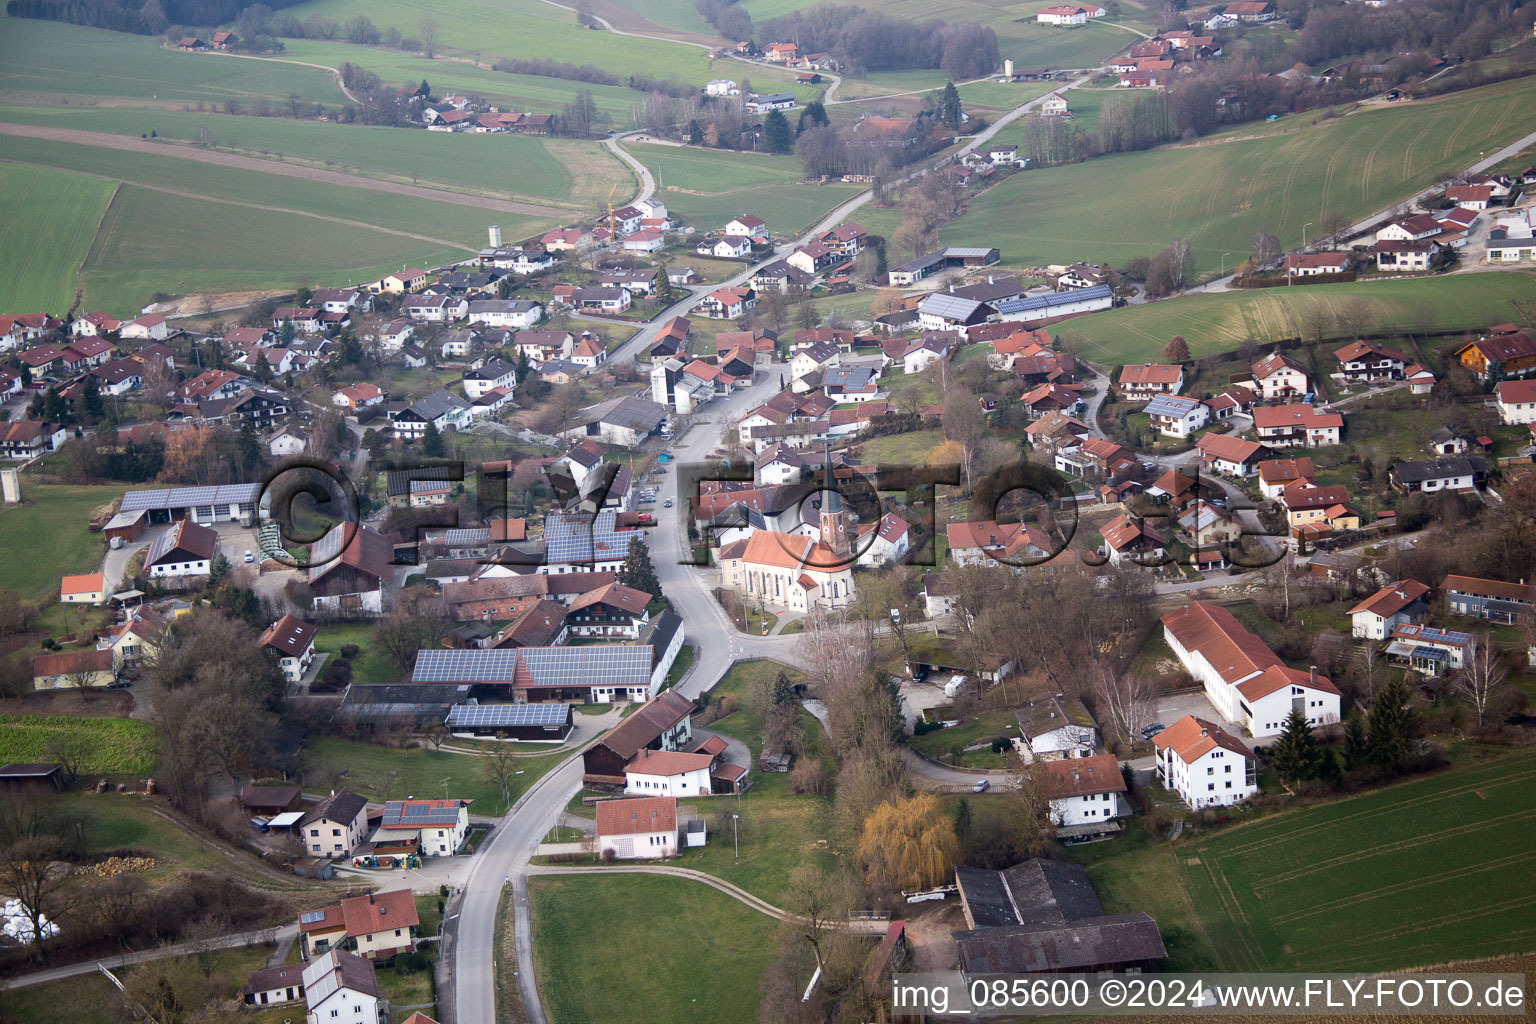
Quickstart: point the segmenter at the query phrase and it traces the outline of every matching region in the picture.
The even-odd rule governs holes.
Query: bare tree
[[[41,802],[27,795],[9,796],[0,810],[0,890],[20,901],[34,938],[34,948],[40,948],[48,937],[47,924],[73,907],[79,891],[74,873],[62,861],[72,852],[58,825]]]
[[[1109,663],[1100,663],[1095,670],[1094,689],[1101,715],[1105,714],[1127,742],[1134,742],[1141,728],[1156,719],[1155,688],[1151,681],[1134,672],[1117,672]]]
[[[434,58],[438,42],[439,30],[436,18],[429,14],[423,14],[418,23],[418,37],[425,55],[429,60]]]
[[[1487,634],[1472,637],[1465,654],[1464,664],[1456,683],[1456,692],[1472,711],[1479,726],[1484,725],[1487,719],[1496,715],[1503,702],[1507,674],[1495,645]]]
[[[78,777],[83,762],[88,755],[88,750],[83,735],[78,732],[63,730],[50,736],[43,747],[43,757],[45,761],[58,764],[61,768],[67,784],[73,784]]]
[[[1256,266],[1261,269],[1273,263],[1278,260],[1282,251],[1281,245],[1277,236],[1267,230],[1261,229],[1253,237],[1251,243],[1251,253]]]
[[[509,793],[511,780],[518,773],[517,758],[511,749],[504,744],[497,743],[482,758],[481,771],[487,781],[499,788],[504,806],[510,802]]]

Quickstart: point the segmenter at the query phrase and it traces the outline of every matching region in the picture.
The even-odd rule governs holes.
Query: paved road
[[[647,134],[642,131],[632,131],[608,137],[605,141],[606,147],[635,173],[640,182],[640,190],[628,203],[633,204],[651,198],[656,190],[654,178],[649,169],[622,147],[621,141],[627,137]]]
[[[165,958],[192,955],[210,947],[218,949],[233,949],[270,943],[290,943],[297,934],[297,925],[289,925],[216,938],[205,942],[201,941],[172,944],[106,958],[51,968],[0,981],[0,990],[11,990],[96,973],[98,964],[114,969]]]

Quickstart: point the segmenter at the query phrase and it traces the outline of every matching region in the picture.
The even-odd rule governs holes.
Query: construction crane
[[[611,189],[607,202],[608,214],[608,225],[610,233],[610,239],[617,239],[616,223],[612,201],[613,196],[619,184],[616,183]]]

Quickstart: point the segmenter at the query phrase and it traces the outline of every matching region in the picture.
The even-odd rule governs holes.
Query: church
[[[840,495],[834,490],[824,491],[819,517],[819,535],[815,538],[760,529],[721,548],[719,558],[723,586],[739,595],[745,603],[802,614],[817,609],[829,612],[848,608],[856,598],[852,570],[854,560],[850,540],[852,530]],[[829,458],[824,479],[833,480]]]

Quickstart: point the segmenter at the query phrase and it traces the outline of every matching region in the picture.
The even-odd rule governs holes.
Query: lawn
[[[483,775],[482,757],[422,749],[405,750],[323,736],[310,741],[305,750],[306,785],[317,789],[346,788],[376,801],[409,798],[455,798],[473,800],[472,812],[481,815],[500,815],[506,811],[498,786]],[[563,752],[519,759],[520,774],[512,777],[508,794],[513,802],[546,772],[567,755]]]
[[[373,647],[374,626],[367,624],[334,624],[321,626],[315,638],[316,653],[329,653],[334,657],[339,657],[341,647],[350,644],[358,645],[359,651],[352,661],[354,683],[368,684],[400,682],[405,675],[384,652]]]
[[[67,737],[81,745],[80,775],[92,778],[105,775],[147,776],[153,774],[159,761],[159,746],[154,725],[146,721],[118,718],[96,718],[68,716],[32,716],[0,715],[0,763],[44,762],[46,745],[55,736]]]
[[[933,428],[896,435],[879,436],[862,443],[860,456],[866,462],[878,464],[915,466],[925,464],[932,450],[944,440],[942,430]]]
[[[714,195],[751,186],[801,180],[804,175],[800,162],[792,156],[772,156],[692,147],[640,144],[625,147],[652,171],[661,187],[669,186]]]
[[[1536,855],[1528,841],[1536,810],[1536,753],[1488,752],[1484,761],[1348,799],[1278,815],[1181,844],[1173,850],[1180,877],[1214,949],[1218,968],[1232,971],[1383,970],[1529,950],[1536,935],[1535,897],[1527,884]]]
[[[1110,157],[1012,176],[972,200],[966,214],[940,231],[942,240],[951,244],[997,244],[1009,264],[1040,265],[1077,260],[1117,263],[1155,251],[1177,236],[1191,242],[1198,275],[1216,277],[1226,252],[1228,267],[1247,252],[1252,236],[1261,229],[1276,233],[1287,248],[1300,245],[1304,229],[1314,241],[1325,211],[1334,210],[1358,220],[1399,201],[1475,161],[1480,152],[1496,148],[1536,128],[1536,105],[1529,104],[1529,85],[1514,80],[1432,100],[1364,111],[1286,134],[1219,140]],[[1146,206],[1146,195],[1177,195],[1180,201]]]
[[[229,859],[155,812],[157,802],[152,798],[136,795],[102,794],[74,792],[57,797],[62,808],[82,814],[88,822],[86,832],[88,851],[93,852],[120,850],[148,851],[158,862],[152,870],[153,877],[168,876],[181,869],[227,873],[232,865]],[[261,880],[253,875],[246,882]],[[295,877],[295,886],[303,884]]]
[[[1310,307],[1321,306],[1330,314],[1325,336],[1341,340],[1348,333],[1337,321],[1337,313],[1348,303],[1367,302],[1375,330],[1412,332],[1475,329],[1499,322],[1527,322],[1518,304],[1536,301],[1536,276],[1511,272],[1493,272],[1399,281],[1377,281],[1199,294],[1101,312],[1073,319],[1061,329],[1079,332],[1087,339],[1086,354],[1092,360],[1108,364],[1160,359],[1169,338],[1180,334],[1188,340],[1192,355],[1198,357],[1233,351],[1249,337],[1263,344],[1300,336]]]
[[[84,97],[132,98],[222,104],[231,97],[244,104],[258,97],[285,103],[290,94],[297,93],[306,101],[338,106],[345,101],[329,71],[292,64],[239,59],[221,55],[181,53],[161,47],[160,39],[54,22],[1,16],[4,27],[0,31],[0,91],[45,96],[48,102],[79,102]]]
[[[76,485],[42,485],[22,477],[23,504],[0,506],[0,557],[7,569],[0,577],[0,591],[38,600],[57,589],[62,575],[95,571],[100,567],[105,545],[87,529],[90,514],[121,496],[123,487]]]
[[[982,710],[959,725],[911,737],[909,741],[912,748],[929,757],[970,767],[1002,767],[1006,762],[1007,752],[994,753],[989,749],[971,752],[953,759],[947,756],[972,744],[992,741],[997,738],[1009,738],[1017,734],[1018,728],[1014,713],[1006,709]]]
[[[751,1021],[758,1002],[758,978],[775,956],[777,923],[729,897],[700,883],[672,877],[597,875],[589,877],[532,877],[528,884],[538,986],[550,1020],[566,1024],[595,1024],[623,1019],[634,1024],[689,1024],[698,1020]]]
[[[74,299],[73,276],[83,260],[116,188],[114,182],[41,167],[9,166],[0,175],[0,254],[0,270],[6,281],[6,307],[16,311],[46,311],[62,317]]]
[[[447,190],[539,203],[570,202],[575,179],[560,157],[579,159],[587,173],[583,197],[590,200],[598,187],[605,198],[612,184],[631,180],[631,175],[597,143],[542,139],[518,135],[443,134],[381,127],[192,111],[0,106],[0,121],[140,136],[155,132],[161,138],[189,142],[204,138],[216,149]],[[78,180],[105,185],[90,178]]]

